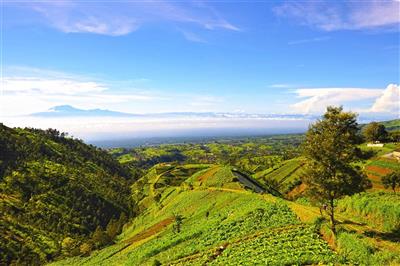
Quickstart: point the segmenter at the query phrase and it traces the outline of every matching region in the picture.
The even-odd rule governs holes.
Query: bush
[[[340,256],[342,256],[343,262],[347,264],[372,265],[387,265],[390,263],[395,263],[400,262],[400,255],[387,251],[381,251],[376,249],[365,239],[358,235],[346,232],[344,232],[339,234],[337,241],[338,249]]]

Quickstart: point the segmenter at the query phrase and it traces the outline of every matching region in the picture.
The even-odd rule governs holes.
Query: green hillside
[[[112,219],[116,220],[131,213],[129,199],[130,194],[129,186],[131,174],[108,154],[92,146],[85,145],[82,141],[66,137],[55,130],[17,129],[8,128],[0,123],[0,240],[0,265],[15,264],[37,265],[61,256],[67,256],[80,254],[80,246],[90,237],[97,227],[105,229]]]
[[[342,225],[342,229],[336,241],[338,246],[333,245],[329,231],[320,217],[318,208],[281,199],[268,194],[256,193],[247,188],[236,179],[230,167],[218,165],[182,165],[160,164],[150,169],[149,173],[132,186],[132,195],[139,196],[134,199],[141,210],[139,215],[130,223],[119,237],[116,244],[94,252],[88,257],[77,257],[53,263],[52,265],[255,265],[262,264],[275,265],[344,264],[379,265],[394,263],[400,263],[400,247],[390,232],[399,228],[396,222],[400,217],[399,206],[390,202],[398,200],[400,196],[386,193],[349,197],[340,201],[338,218]],[[358,206],[371,197],[369,213],[359,212]],[[381,208],[389,211],[375,213],[373,208]],[[373,217],[373,223],[362,223]],[[176,182],[166,181],[175,178]]]
[[[326,263],[335,261],[336,255],[317,233],[311,224],[302,224],[285,202],[268,195],[258,194],[246,189],[236,181],[229,168],[222,166],[212,166],[188,176],[180,185],[171,186],[167,189],[153,187],[164,176],[157,175],[157,166],[152,170],[153,174],[146,177],[149,188],[137,204],[146,206],[145,211],[135,219],[119,238],[118,244],[104,249],[87,258],[75,258],[59,262],[53,265],[153,265],[158,262],[162,264],[175,265],[229,265],[263,263],[267,262],[271,265],[314,263],[322,262]],[[281,252],[291,246],[290,252]],[[136,183],[132,189],[136,191]]]
[[[400,119],[397,119],[388,121],[379,122],[384,125],[387,130],[390,131],[400,130]]]

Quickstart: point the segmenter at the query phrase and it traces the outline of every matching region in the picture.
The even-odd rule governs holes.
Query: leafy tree
[[[83,256],[87,256],[90,255],[91,252],[93,248],[93,246],[91,242],[86,242],[81,245],[80,244],[79,250],[80,248],[80,252]]]
[[[152,264],[152,266],[161,266],[162,264],[159,260],[155,259]]]
[[[385,188],[389,188],[389,187],[394,191],[392,192],[396,193],[396,187],[400,187],[400,171],[395,171],[383,177],[382,178],[382,182]]]
[[[116,219],[111,219],[106,228],[106,233],[111,237],[109,238],[114,239],[121,231],[121,226],[119,222],[120,221],[114,220]]]
[[[62,240],[61,245],[62,253],[67,256],[70,256],[77,245],[77,241],[74,239],[70,237],[67,237]]]
[[[92,240],[94,244],[97,248],[100,248],[112,243],[112,240],[109,235],[105,232],[104,232],[100,226],[98,226],[92,236]]]
[[[53,129],[43,130],[28,128],[9,128],[0,123],[0,196],[0,239],[5,240],[0,242],[0,265],[8,265],[15,261],[19,265],[34,265],[43,264],[61,255],[68,256],[81,255],[80,240],[90,238],[97,226],[103,227],[110,223],[111,219],[118,217],[123,213],[133,213],[135,205],[129,200],[130,194],[129,186],[133,178],[129,172],[137,167],[129,169],[121,164],[105,151],[76,139],[70,138],[65,134]],[[97,235],[100,245],[111,242],[110,237],[105,232]],[[114,221],[115,226],[113,231],[120,233],[121,223]],[[126,216],[122,215],[122,220],[127,220]],[[93,244],[93,248],[98,247]]]
[[[361,172],[359,168],[352,168],[351,163],[357,160],[360,152],[356,145],[360,140],[358,133],[358,125],[356,121],[356,114],[349,112],[343,112],[343,107],[328,107],[322,119],[311,125],[307,133],[303,148],[304,156],[308,159],[306,165],[306,173],[303,182],[307,185],[309,194],[324,206],[330,218],[332,232],[336,234],[335,201],[345,195],[351,195],[363,191],[370,186],[370,182],[365,175]]]
[[[182,215],[178,214],[174,214],[174,220],[175,220],[173,225],[173,229],[174,233],[180,233],[181,231],[181,226],[183,222],[184,217]]]
[[[400,142],[400,130],[395,130],[397,131],[393,131],[389,132],[389,137],[390,141],[395,142]]]
[[[386,140],[388,136],[388,132],[386,130],[385,126],[376,122],[372,122],[365,126],[365,127],[363,130],[363,134],[367,141],[384,141]]]

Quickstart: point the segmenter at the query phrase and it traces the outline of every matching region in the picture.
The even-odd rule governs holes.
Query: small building
[[[382,143],[369,143],[368,142],[367,147],[384,147],[384,144]]]

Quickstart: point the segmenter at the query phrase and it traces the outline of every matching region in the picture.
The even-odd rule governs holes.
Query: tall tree
[[[385,126],[376,122],[372,122],[370,123],[364,127],[363,132],[364,137],[369,141],[384,141],[386,140],[388,136],[388,132],[386,130]]]
[[[382,182],[385,188],[389,188],[389,187],[394,191],[392,192],[396,193],[396,187],[400,187],[400,171],[395,171],[383,177],[382,178]]]
[[[324,206],[330,218],[332,232],[336,234],[335,201],[341,197],[363,191],[370,186],[370,182],[365,175],[361,172],[359,168],[352,167],[351,163],[357,160],[360,152],[356,144],[360,142],[360,137],[358,134],[358,125],[356,119],[356,114],[349,112],[343,112],[343,107],[328,107],[326,112],[321,119],[309,127],[303,147],[303,153],[307,159],[306,168],[306,173],[303,182],[307,185],[310,195]]]

